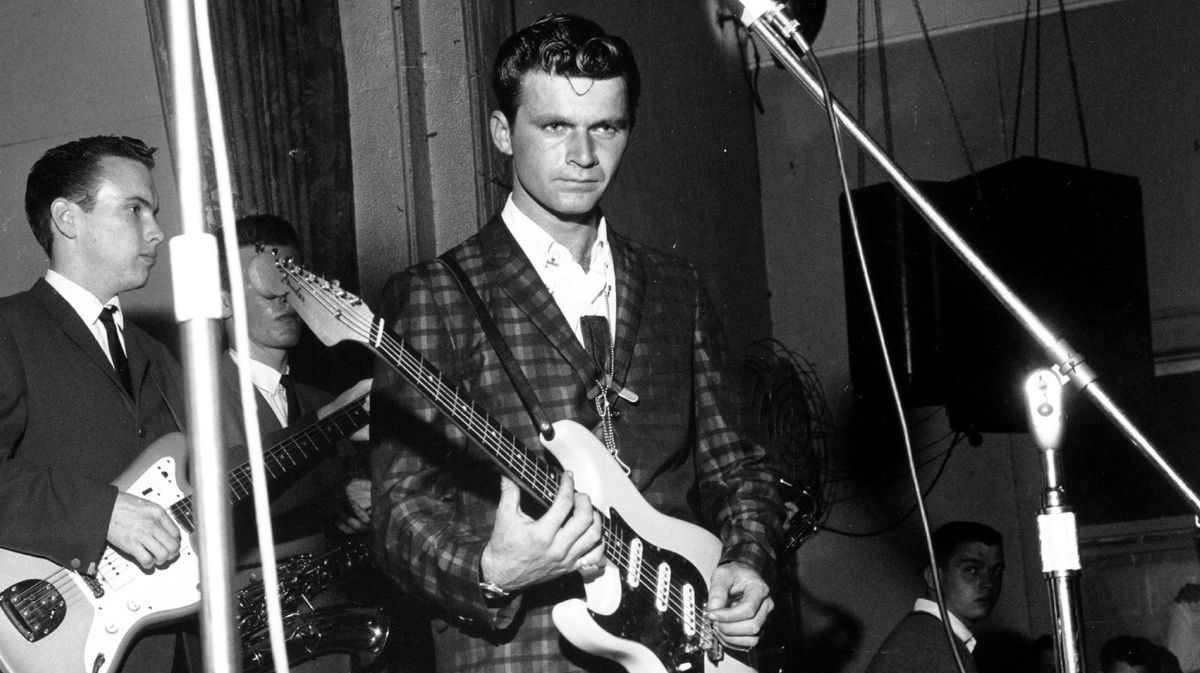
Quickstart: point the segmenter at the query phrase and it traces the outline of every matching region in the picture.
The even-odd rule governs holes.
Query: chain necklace
[[[602,372],[597,379],[598,394],[595,398],[595,407],[600,418],[601,432],[607,450],[627,476],[632,472],[629,466],[619,457],[613,425],[613,411],[609,395],[614,379],[615,347],[615,323],[609,328],[607,372]],[[604,291],[606,314],[606,323],[608,315],[612,315],[611,306],[611,300],[612,284],[606,284]]]

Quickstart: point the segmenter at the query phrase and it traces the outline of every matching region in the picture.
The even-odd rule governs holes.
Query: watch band
[[[487,599],[499,599],[509,597],[511,593],[493,582],[482,581],[479,583],[479,587]]]

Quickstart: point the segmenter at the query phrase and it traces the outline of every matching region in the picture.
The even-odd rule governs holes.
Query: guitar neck
[[[538,502],[548,508],[558,490],[561,474],[558,469],[530,451],[520,440],[496,421],[481,407],[460,393],[456,387],[447,382],[440,372],[413,349],[387,332],[381,319],[375,318],[367,344],[410,383],[418,388],[423,395],[473,440],[482,447],[507,475]]]
[[[270,479],[279,479],[296,471],[307,469],[319,458],[335,446],[336,442],[350,436],[369,421],[369,413],[367,407],[368,395],[363,395],[316,422],[311,424],[288,436],[265,451],[263,457],[264,466]],[[229,471],[228,480],[231,503],[236,504],[253,493],[249,462]]]
[[[321,419],[288,436],[264,451],[263,461],[269,479],[273,481],[309,468],[317,459],[335,446],[336,442],[350,436],[369,421],[368,394],[358,398]],[[252,493],[252,477],[249,463],[245,463],[227,473],[230,504],[238,504]],[[170,509],[177,522],[191,533],[195,528],[192,501],[190,495],[173,504]]]

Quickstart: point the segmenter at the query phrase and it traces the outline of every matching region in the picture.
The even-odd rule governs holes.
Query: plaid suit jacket
[[[763,448],[737,433],[735,381],[724,369],[720,325],[694,267],[625,239],[609,229],[618,286],[614,380],[640,395],[637,405],[618,400],[615,430],[620,458],[632,468],[630,478],[647,501],[662,513],[705,526],[722,538],[723,561],[741,560],[770,578],[783,514],[777,488],[777,471]],[[376,369],[372,419],[376,546],[388,571],[408,593],[424,598],[436,611],[434,634],[439,670],[537,671],[621,669],[582,653],[560,638],[549,617],[552,605],[582,592],[577,575],[524,591],[507,606],[489,608],[478,586],[480,553],[489,538],[499,492],[499,472],[488,457],[387,365]],[[530,263],[497,214],[483,230],[447,253],[457,261],[474,285],[552,421],[569,418],[595,431],[600,420],[586,392],[595,385],[595,367]],[[532,422],[455,279],[441,263],[431,260],[392,277],[385,288],[383,312],[388,327],[533,451],[542,451]]]

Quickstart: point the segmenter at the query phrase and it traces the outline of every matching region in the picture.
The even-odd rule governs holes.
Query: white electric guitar
[[[174,432],[154,441],[114,483],[119,489],[163,506],[183,532],[179,557],[168,565],[147,571],[118,550],[107,546],[93,578],[41,558],[0,548],[0,671],[7,673],[105,673],[120,661],[134,636],[146,627],[194,613],[200,605],[199,564],[191,539],[195,526],[190,487],[181,473],[187,459],[186,437]],[[343,438],[348,437],[369,422],[366,395],[288,436],[264,452],[264,463],[272,482],[299,474]],[[248,463],[228,473],[229,497],[234,504],[251,495]]]
[[[707,581],[718,564],[722,547],[719,539],[699,526],[663,515],[646,502],[598,439],[580,424],[565,420],[554,423],[555,439],[541,442],[564,468],[573,472],[577,490],[588,493],[603,522],[603,539],[608,562],[602,575],[584,585],[586,599],[570,599],[555,606],[552,615],[556,626],[567,639],[585,651],[614,660],[632,672],[752,673],[752,667],[739,658],[746,654],[725,649],[703,611],[707,600]],[[415,351],[392,336],[358,297],[287,260],[275,261],[290,302],[311,329],[327,346],[349,339],[366,345],[410,382],[478,444],[529,494],[548,508],[558,490],[561,471],[531,452],[476,404],[463,396]]]

